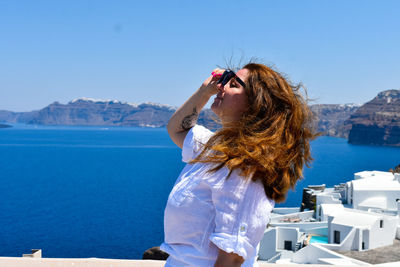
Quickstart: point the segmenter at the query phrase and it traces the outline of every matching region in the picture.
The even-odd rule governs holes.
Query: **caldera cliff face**
[[[351,128],[348,139],[350,144],[362,144],[375,145],[396,146],[400,146],[400,90],[388,90],[380,93],[373,99],[362,106],[354,113],[350,117],[344,124]]]

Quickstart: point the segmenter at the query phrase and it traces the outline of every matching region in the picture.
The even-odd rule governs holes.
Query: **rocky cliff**
[[[73,100],[66,104],[55,102],[40,110],[29,112],[22,112],[0,111],[0,122],[19,123],[46,125],[70,125],[93,126],[127,126],[150,127],[165,127],[176,108],[168,105],[152,103],[134,104],[113,100],[98,100],[86,98],[82,98]],[[206,109],[200,113],[198,122],[212,129],[218,128],[218,124],[212,119],[212,110]]]
[[[2,110],[0,110],[0,122],[17,123],[26,123],[33,119],[33,117],[37,115],[37,111],[25,112],[14,112]]]
[[[0,111],[0,122],[37,124],[46,125],[72,125],[105,126],[128,126],[151,127],[165,127],[176,108],[171,106],[152,103],[134,104],[113,100],[97,100],[84,98],[71,101],[66,104],[55,102],[40,110],[29,112],[22,112]],[[400,146],[400,90],[388,90],[381,93],[371,101],[363,105],[347,104],[319,104],[310,106],[317,119],[317,130],[329,136],[349,138],[349,143],[356,144],[367,144]],[[199,123],[213,129],[219,128],[214,114],[209,108],[200,112]]]
[[[154,127],[164,127],[175,110],[172,106],[151,103],[137,104],[133,104],[112,100],[96,100],[83,98],[74,100],[66,104],[62,104],[55,102],[40,110],[33,116],[25,122],[31,124],[54,125],[76,125],[99,126],[131,126]]]
[[[368,144],[377,145],[400,146],[400,90],[388,90],[380,93],[373,99],[362,106],[345,122],[345,127],[350,127],[349,139],[349,143],[354,144]]]
[[[315,115],[317,119],[317,130],[323,134],[323,135],[336,137],[347,138],[350,130],[349,126],[343,123],[362,105],[356,104],[317,104],[315,105],[311,105],[310,107],[312,111]]]
[[[176,108],[171,106],[151,103],[138,104],[134,104],[113,100],[98,100],[86,98],[82,98],[71,101],[66,104],[55,102],[40,110],[29,112],[20,112],[0,111],[0,121],[15,123],[22,123],[46,125],[76,125],[99,126],[129,126],[152,127],[165,127]],[[347,137],[349,129],[344,127],[344,121],[356,110],[358,106],[353,104],[345,105],[332,105],[312,105],[311,108],[318,118],[318,131],[322,132],[326,135],[340,137]],[[217,129],[219,126],[217,118],[210,109],[205,109],[200,113],[198,123],[206,126],[211,129]]]

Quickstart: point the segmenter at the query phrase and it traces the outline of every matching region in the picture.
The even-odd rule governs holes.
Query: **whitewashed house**
[[[355,173],[354,180],[326,189],[325,185],[317,186],[311,186],[303,190],[303,202],[300,208],[275,208],[272,213],[269,225],[260,244],[259,260],[281,264],[306,263],[364,265],[370,264],[349,258],[335,252],[335,251],[362,250],[367,250],[389,245],[392,245],[395,238],[400,239],[400,174],[393,174],[389,172],[369,171]]]
[[[397,206],[396,201],[400,199],[400,175],[396,175],[396,176],[389,172],[371,171],[362,171],[364,172],[359,172],[354,175],[355,180],[347,182],[347,202],[352,208],[364,210],[375,209],[379,209],[383,211],[388,211],[397,212]]]
[[[284,255],[292,254],[292,252],[300,249],[305,238],[305,233],[300,232],[298,228],[290,227],[273,227],[267,229],[262,240],[261,239],[259,254],[259,260],[270,262],[275,262],[276,258],[280,258]]]
[[[316,217],[318,221],[326,221],[327,223],[329,215],[330,216],[333,216],[343,211],[344,207],[344,205],[342,204],[321,204],[317,206],[317,208]]]
[[[388,245],[392,245],[393,241],[396,237],[398,218],[395,216],[344,208],[341,212],[329,217],[328,222],[328,240],[330,244],[336,244],[335,246],[323,245],[325,247],[329,247],[336,250],[366,250]]]

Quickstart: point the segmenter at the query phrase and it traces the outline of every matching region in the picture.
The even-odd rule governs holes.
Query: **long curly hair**
[[[229,176],[233,170],[239,169],[241,175],[254,181],[260,180],[264,187],[266,196],[278,203],[285,200],[289,188],[294,188],[297,181],[302,178],[304,163],[308,166],[312,159],[310,151],[310,141],[318,135],[314,131],[313,115],[308,106],[306,101],[300,93],[301,85],[293,85],[281,74],[262,64],[250,63],[242,67],[250,72],[246,83],[245,90],[248,101],[248,107],[239,120],[225,125],[214,134],[204,146],[202,151],[191,163],[200,162],[213,164],[210,171],[214,172],[226,166],[230,171]]]

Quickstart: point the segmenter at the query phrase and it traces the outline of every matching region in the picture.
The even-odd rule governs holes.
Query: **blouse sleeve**
[[[219,248],[229,253],[235,253],[246,259],[256,256],[257,251],[257,247],[262,238],[268,222],[272,209],[274,205],[274,201],[269,200],[266,196],[261,182],[254,182],[249,179],[245,179],[239,175],[235,170],[228,179],[223,179],[212,187],[212,198],[215,208],[216,213],[215,220],[215,230],[210,236],[210,240]]]
[[[204,144],[206,144],[209,139],[213,134],[213,132],[202,126],[196,124],[195,126],[190,129],[185,138],[184,141],[182,149],[182,161],[187,163],[188,162],[195,158],[199,155]]]

